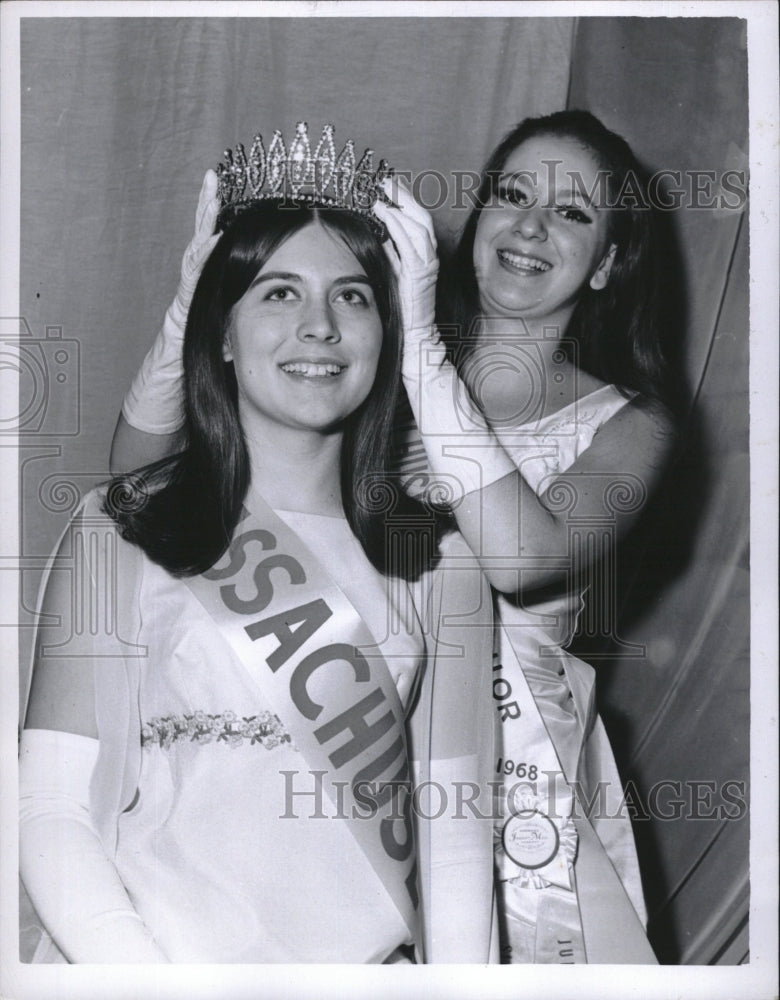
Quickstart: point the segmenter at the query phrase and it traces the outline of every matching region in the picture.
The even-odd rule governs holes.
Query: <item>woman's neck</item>
[[[565,344],[565,332],[568,325],[568,317],[531,318],[519,317],[481,316],[479,322],[476,335],[477,343],[485,342],[507,344],[518,350],[527,350],[552,373],[560,347]]]
[[[495,424],[513,426],[539,419],[554,413],[602,386],[603,382],[579,368],[576,363],[576,352],[565,338],[565,324],[559,326],[553,317],[527,320],[519,317],[483,317],[477,332],[476,343],[461,367],[461,374],[471,391],[478,396],[486,418]]]
[[[259,435],[244,430],[250,459],[251,485],[272,508],[315,514],[343,515],[341,488],[341,457],[342,433],[324,434],[281,428],[276,431]]]

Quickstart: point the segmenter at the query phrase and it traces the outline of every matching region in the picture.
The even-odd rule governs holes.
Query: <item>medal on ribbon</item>
[[[571,868],[576,858],[577,836],[571,817],[550,816],[544,809],[545,804],[529,787],[513,791],[506,797],[507,817],[500,831],[496,830],[496,858],[501,877],[515,881],[520,887],[542,889],[554,884],[566,889],[572,889]]]
[[[571,871],[577,853],[577,833],[571,818],[573,810],[573,792],[562,772],[558,757],[509,638],[503,627],[497,630],[497,654],[494,664],[494,697],[498,691],[505,702],[511,695],[513,710],[502,712],[500,730],[502,757],[498,760],[504,776],[498,795],[499,814],[504,818],[501,827],[494,830],[494,849],[498,878],[503,881],[511,880],[523,888],[530,887],[540,889],[553,885],[569,890],[574,888]]]

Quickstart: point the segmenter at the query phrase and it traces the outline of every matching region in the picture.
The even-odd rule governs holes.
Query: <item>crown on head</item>
[[[297,122],[295,136],[287,149],[281,131],[275,130],[267,153],[260,133],[256,134],[248,156],[242,144],[224,151],[225,163],[220,163],[217,170],[219,184],[218,191],[223,211],[228,208],[238,211],[256,201],[277,199],[318,206],[340,208],[365,217],[383,240],[386,235],[386,227],[370,212],[377,199],[393,205],[380,186],[392,172],[385,160],[380,160],[377,170],[373,169],[373,149],[366,149],[358,163],[356,159],[354,140],[349,139],[336,157],[333,124],[325,124],[318,145],[312,155],[307,122]]]

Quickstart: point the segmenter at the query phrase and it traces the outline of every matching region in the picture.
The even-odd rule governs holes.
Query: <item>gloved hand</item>
[[[385,248],[397,279],[403,326],[404,345],[402,374],[405,382],[413,382],[436,368],[444,359],[444,348],[440,344],[435,325],[436,285],[439,267],[436,239],[430,214],[414,200],[413,196],[400,179],[392,178],[384,182],[385,191],[398,209],[379,201],[374,205],[373,212],[386,227],[392,242],[385,242]]]
[[[214,229],[220,206],[217,190],[217,174],[212,170],[207,170],[201,189],[195,219],[195,233],[183,256],[180,281],[173,301],[166,313],[163,325],[152,347],[146,356],[123,402],[122,413],[129,424],[139,430],[154,434],[166,434],[177,430],[183,422],[182,401],[182,346],[187,317],[193,294],[204,265],[220,236]]]
[[[168,961],[132,904],[113,862],[109,859],[91,818],[89,785],[100,745],[97,740],[71,733],[33,729],[22,732],[19,771],[20,837],[20,867],[23,881],[38,914],[52,938],[71,963],[164,963]]]
[[[434,477],[433,494],[439,501],[454,504],[464,495],[480,489],[517,470],[514,463],[495,438],[484,417],[448,359],[435,325],[435,297],[438,262],[433,224],[429,214],[396,178],[385,182],[387,192],[398,208],[378,201],[371,210],[384,224],[392,241],[384,244],[398,281],[404,336],[402,376],[413,414],[422,438],[431,471]]]
[[[185,321],[196,285],[204,265],[210,254],[220,237],[221,233],[213,233],[220,207],[220,202],[217,194],[218,188],[218,180],[215,172],[209,169],[204,176],[195,217],[195,233],[183,256],[180,281],[174,301],[183,315]]]

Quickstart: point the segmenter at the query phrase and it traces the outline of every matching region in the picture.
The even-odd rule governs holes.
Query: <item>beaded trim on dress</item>
[[[165,750],[169,749],[173,743],[184,741],[199,744],[223,743],[234,748],[248,741],[250,745],[259,744],[269,751],[283,743],[289,743],[292,749],[296,749],[291,737],[277,716],[268,711],[247,717],[240,717],[233,711],[228,710],[219,714],[211,714],[201,711],[190,714],[155,717],[141,727],[141,746],[147,751],[156,745]]]

